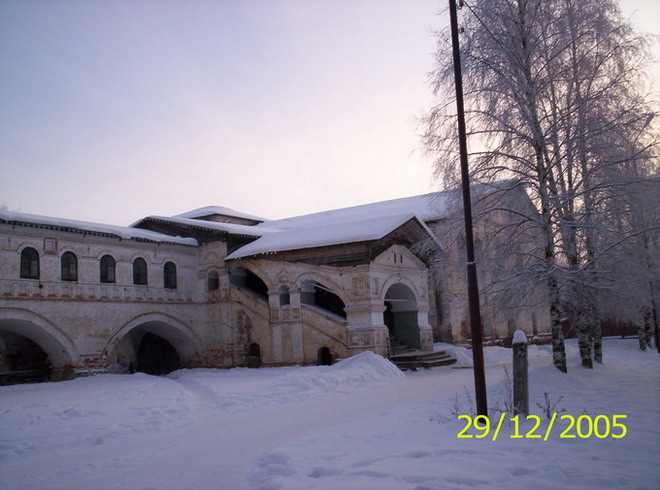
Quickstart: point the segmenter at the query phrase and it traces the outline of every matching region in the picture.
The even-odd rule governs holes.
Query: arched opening
[[[264,281],[258,276],[249,270],[242,267],[233,267],[230,271],[230,284],[250,292],[262,300],[268,301],[268,288]]]
[[[163,270],[164,278],[164,288],[169,289],[177,289],[177,272],[176,265],[172,262],[167,261],[164,265],[164,272]]]
[[[261,365],[261,351],[260,347],[258,343],[253,342],[248,345],[247,352],[247,366],[250,368],[259,368]]]
[[[20,268],[20,278],[31,279],[39,279],[40,272],[39,267],[39,254],[34,248],[26,247],[21,251]]]
[[[403,350],[409,347],[418,349],[421,347],[418,320],[417,302],[413,291],[407,286],[401,283],[398,283],[391,286],[386,292],[384,301],[385,309],[383,315],[384,319],[384,323],[388,328],[390,340],[391,354],[396,354],[398,350]]]
[[[312,306],[315,306],[340,317],[346,319],[345,305],[341,298],[328,288],[315,281],[307,280],[302,283],[301,288],[301,303]]]
[[[217,271],[213,270],[208,273],[207,278],[207,289],[210,291],[219,289],[220,282],[219,279],[219,274]]]
[[[0,331],[0,385],[49,381],[52,368],[48,355],[37,343],[26,337],[12,332]]]
[[[136,258],[133,263],[133,283],[136,285],[148,285],[148,274],[147,265],[145,260],[141,258]]]
[[[289,289],[285,286],[281,286],[278,291],[279,295],[279,302],[280,306],[285,306],[290,305],[290,294]]]
[[[78,273],[77,271],[78,267],[77,258],[75,254],[71,252],[65,252],[61,258],[61,280],[66,281],[70,281],[74,282],[78,280]]]
[[[52,325],[43,319],[24,311],[7,311],[0,321],[0,385],[45,381],[57,381],[69,378],[73,371],[73,366],[78,357],[72,342]]]
[[[328,347],[322,346],[324,347],[319,348],[317,354],[317,365],[323,365],[327,366],[332,365],[333,357],[331,352]]]
[[[100,261],[100,283],[116,283],[116,261],[112,256],[108,255],[104,255]]]
[[[140,323],[132,322],[123,328],[119,340],[111,341],[106,351],[114,372],[142,372],[155,375],[163,375],[188,366],[192,364],[199,358],[198,348],[194,339],[190,334],[188,327],[182,324],[177,327],[175,322],[169,324],[167,320],[149,319]]]
[[[138,349],[136,371],[154,375],[164,375],[181,368],[180,358],[175,348],[166,340],[161,337],[150,332],[146,332],[140,342]]]

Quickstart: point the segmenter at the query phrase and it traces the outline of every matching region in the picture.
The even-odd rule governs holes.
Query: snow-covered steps
[[[390,361],[402,370],[415,370],[419,368],[429,368],[453,364],[457,361],[445,351],[423,352],[417,351],[417,352],[402,354],[390,357]]]

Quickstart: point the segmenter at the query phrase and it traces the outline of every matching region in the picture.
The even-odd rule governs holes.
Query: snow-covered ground
[[[213,370],[205,369],[177,371],[168,377],[133,375],[103,375],[57,383],[0,387],[0,488],[69,489],[340,489],[567,488],[660,488],[660,356],[655,352],[639,352],[634,340],[607,339],[604,346],[605,364],[592,370],[580,369],[575,343],[568,343],[570,373],[566,376],[552,367],[549,347],[530,346],[530,411],[540,415],[545,392],[561,415],[624,415],[628,433],[623,439],[561,439],[557,428],[546,441],[539,439],[512,439],[513,424],[505,424],[497,440],[456,438],[464,424],[455,411],[468,409],[467,391],[473,386],[472,369],[459,367],[470,363],[469,350],[449,346],[459,361],[458,369],[448,367],[402,373],[381,357],[366,353],[329,367]],[[504,365],[510,365],[511,350],[491,346],[485,350],[490,405],[504,406]],[[532,428],[531,421],[523,427],[523,433]]]

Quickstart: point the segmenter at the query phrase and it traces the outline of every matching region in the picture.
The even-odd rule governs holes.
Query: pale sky
[[[447,0],[3,0],[0,4],[0,205],[16,211],[123,225],[150,214],[173,215],[206,205],[218,205],[269,218],[279,218],[435,191],[429,162],[422,156],[415,120],[433,102],[426,74],[433,68],[434,39],[430,31],[446,23]],[[645,30],[660,33],[660,2],[653,0],[624,0],[622,9]]]

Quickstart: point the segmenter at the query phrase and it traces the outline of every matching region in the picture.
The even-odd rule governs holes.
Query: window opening
[[[36,250],[28,247],[22,250],[21,254],[20,275],[21,278],[32,279],[39,279],[40,272],[39,269],[39,256]]]
[[[285,286],[281,286],[279,289],[279,300],[280,306],[283,306],[290,305],[290,294],[289,289]]]
[[[147,278],[147,265],[145,260],[141,258],[136,258],[133,263],[133,283],[136,285],[148,285]]]
[[[61,260],[61,279],[64,281],[78,281],[77,266],[77,259],[75,255],[71,252],[67,252],[62,255]]]
[[[115,260],[112,256],[108,255],[104,255],[100,261],[100,283],[116,283],[116,278],[115,274],[116,270],[116,264]]]
[[[217,271],[210,271],[207,276],[207,284],[208,290],[215,290],[219,289],[219,275]]]
[[[170,289],[177,289],[177,278],[176,265],[172,262],[166,262],[164,266],[164,287]]]

